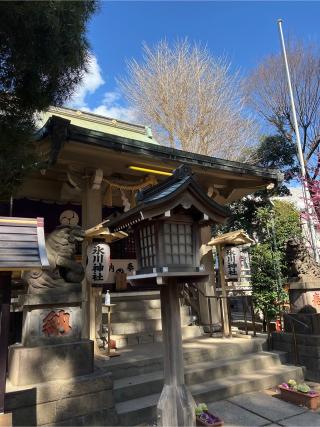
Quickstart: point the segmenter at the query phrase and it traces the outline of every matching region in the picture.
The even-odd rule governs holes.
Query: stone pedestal
[[[79,376],[89,374],[93,372],[93,342],[89,340],[82,340],[69,343],[61,344],[43,345],[35,347],[25,347],[21,345],[14,345],[9,347],[9,370],[8,374],[10,382],[14,385],[18,386],[22,386],[50,381],[70,379]]]
[[[320,313],[320,280],[312,280],[307,281],[293,281],[289,283],[289,296],[291,308],[292,313],[306,312],[315,313]]]
[[[56,288],[32,294],[28,294],[23,297],[23,318],[22,345],[12,345],[9,350],[9,379],[13,385],[24,385],[55,380],[66,379],[81,375],[85,375],[93,372],[93,345],[92,341],[81,339],[81,328],[82,324],[81,309],[81,284],[70,284],[63,288]]]
[[[292,322],[294,322],[294,328],[296,333],[319,335],[320,333],[320,280],[307,281],[295,280],[289,282],[290,317],[285,317],[284,321],[285,331],[288,332],[292,332]]]
[[[190,427],[195,426],[195,403],[193,398],[184,383],[184,365],[182,345],[179,294],[179,286],[173,279],[168,281],[169,284],[161,285],[160,289],[161,305],[162,329],[164,348],[164,386],[157,406],[158,420],[157,425],[163,427],[170,426],[183,426]]]

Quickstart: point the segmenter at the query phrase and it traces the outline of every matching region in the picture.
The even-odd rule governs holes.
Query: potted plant
[[[286,401],[293,403],[300,406],[305,406],[310,409],[317,410],[320,406],[320,393],[314,390],[311,390],[307,384],[303,383],[298,384],[295,380],[289,380],[288,383],[283,383],[278,386],[281,394],[281,398]]]
[[[219,426],[223,426],[224,422],[218,417],[208,412],[208,408],[206,404],[205,403],[201,403],[197,405],[195,409],[196,419],[197,426],[213,426],[217,427]]]

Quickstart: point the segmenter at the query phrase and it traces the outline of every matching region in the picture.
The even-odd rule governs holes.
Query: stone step
[[[110,293],[111,297],[115,303],[119,302],[120,301],[145,300],[152,299],[160,299],[160,290],[138,291],[137,291],[129,290],[131,291],[113,292]]]
[[[129,322],[115,323],[111,323],[111,334],[113,335],[130,334],[144,332],[148,332],[161,331],[162,329],[161,319],[144,319],[146,320],[140,319],[142,320],[137,320]]]
[[[125,311],[141,311],[151,309],[160,309],[161,307],[160,300],[159,298],[155,299],[129,300],[122,301],[118,301],[111,296],[111,303],[117,304],[113,307],[113,313]],[[106,312],[106,307],[103,307],[103,312]]]
[[[261,370],[280,366],[280,360],[277,354],[262,352],[226,360],[210,361],[185,366],[185,380],[186,384],[191,385],[198,383],[206,382],[210,377],[210,381],[219,379],[223,377],[237,376],[241,374],[249,373],[255,370]],[[146,374],[124,378],[114,381],[115,402],[119,402],[145,396],[146,395],[161,392],[163,385],[163,370],[160,370]]]
[[[112,333],[111,338],[116,341],[116,347],[120,349],[129,346],[135,346],[141,344],[148,344],[152,343],[161,342],[162,338],[161,321],[155,321],[160,323],[159,324],[160,329],[156,330],[155,328],[148,330],[144,329],[139,332],[125,333],[116,334]],[[184,339],[193,338],[203,335],[203,330],[201,327],[194,325],[190,326],[182,326],[182,335]],[[120,332],[122,328],[116,329],[116,330]],[[144,321],[140,323],[145,323]],[[122,325],[121,323],[117,325]]]
[[[116,311],[112,313],[112,323],[126,322],[139,320],[144,319],[161,319],[161,309],[159,308],[155,308],[151,309],[142,310],[120,311]],[[105,318],[105,320],[107,316],[103,312],[103,318]]]
[[[112,313],[112,323],[126,322],[138,320],[143,319],[161,319],[161,308],[152,308],[150,309],[139,310],[121,311],[116,311]],[[181,318],[189,318],[190,316],[189,311],[189,307],[185,306],[181,306]],[[104,306],[103,315],[103,319],[106,320],[107,318],[106,312],[106,308]]]
[[[248,340],[241,338],[233,338],[232,341],[225,342],[221,339],[209,338],[202,336],[197,338],[189,340],[184,340],[183,345],[184,361],[185,365],[190,365],[204,362],[230,359],[257,353],[263,350],[265,340],[258,338]],[[141,375],[163,369],[162,344],[159,342],[155,344],[142,344],[138,346],[127,347],[121,358],[113,358],[112,362],[106,366],[101,363],[100,369],[112,372],[113,378],[117,379]]]
[[[301,367],[289,366],[280,365],[276,367],[239,375],[221,378],[217,380],[212,380],[193,385],[188,388],[197,402],[205,402],[207,403],[228,398],[235,395],[252,391],[257,391],[274,386],[289,379],[295,379],[299,381],[303,380],[303,372]],[[120,425],[126,426],[130,426],[149,421],[156,418],[156,406],[161,393],[156,393],[115,404],[120,421]]]
[[[162,331],[162,324],[161,319],[147,319],[133,320],[129,322],[112,322],[111,327],[111,334],[114,335],[131,334],[136,333],[147,332]],[[190,322],[189,316],[183,315],[181,317],[181,326],[188,326]]]

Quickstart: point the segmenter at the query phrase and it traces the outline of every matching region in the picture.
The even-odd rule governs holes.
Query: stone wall
[[[15,387],[8,383],[5,404],[6,412],[12,411],[13,421],[13,426],[42,426],[46,427],[61,426],[114,426],[118,424],[118,417],[115,408],[113,393],[113,383],[111,373],[104,373],[99,370],[95,370],[93,374],[78,377],[68,380],[52,381],[32,386],[23,387]]]
[[[310,335],[297,333],[296,336],[297,350],[298,364],[305,367],[305,378],[309,380],[319,382],[320,380],[320,335]],[[288,362],[295,364],[294,343],[293,334],[288,332],[274,332],[272,335],[272,341],[273,349],[288,352]]]

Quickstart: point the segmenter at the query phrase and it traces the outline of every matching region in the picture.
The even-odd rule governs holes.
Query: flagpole
[[[282,27],[282,19],[278,19],[278,25],[283,56],[287,78],[287,80],[290,98],[293,121],[296,138],[297,152],[301,170],[302,180],[302,187],[305,205],[307,213],[308,213],[307,220],[310,233],[312,247],[314,254],[315,260],[319,263],[319,255],[317,247],[317,242],[314,224],[312,217],[312,201],[310,193],[306,179],[306,171],[304,158],[300,139],[300,135],[296,113],[294,98],[292,88],[290,72],[287,57]]]

